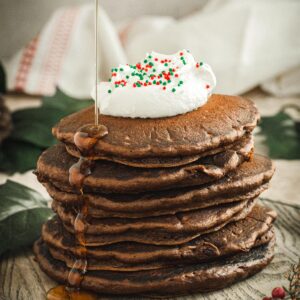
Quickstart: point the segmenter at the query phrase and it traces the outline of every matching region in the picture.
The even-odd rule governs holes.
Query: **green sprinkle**
[[[109,81],[110,82],[113,80],[110,78]]]
[[[150,55],[147,57],[150,59],[153,57]]]
[[[145,58],[144,63],[146,64],[148,62]]]
[[[151,66],[155,65],[151,62],[148,64]]]
[[[111,93],[113,91],[109,90],[108,89],[108,93]]]
[[[173,87],[172,92],[176,92],[176,89],[174,88]]]
[[[129,79],[131,77],[128,75],[126,75],[126,79]]]
[[[200,62],[200,66],[204,65],[203,64],[203,62]]]
[[[124,71],[124,69],[122,68],[120,68],[120,71]]]
[[[172,80],[168,80],[169,84],[171,81]]]
[[[165,86],[168,84],[165,82],[162,84]]]
[[[154,80],[153,83],[156,84],[156,80]]]
[[[183,84],[183,81],[181,80],[178,82],[181,84]]]
[[[151,70],[154,72],[156,72],[156,69]]]
[[[164,66],[168,66],[168,63],[165,63]]]

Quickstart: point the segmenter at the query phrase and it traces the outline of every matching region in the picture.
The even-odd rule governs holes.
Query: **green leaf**
[[[0,148],[0,170],[4,172],[10,173],[18,172],[23,173],[29,170],[35,169],[37,160],[41,153],[44,150],[40,148],[29,143],[18,141],[14,141],[10,139],[6,139],[2,144]]]
[[[80,110],[93,104],[92,100],[78,100],[66,95],[58,89],[56,93],[53,97],[44,97],[41,106],[36,108],[30,108],[17,111],[13,113],[12,118],[14,128],[9,138],[5,140],[5,141],[0,148],[0,171],[12,173],[17,172],[25,172],[35,167],[37,159],[43,150],[53,145],[57,142],[51,134],[51,129],[59,120],[65,116]]]
[[[299,123],[295,122],[285,111],[285,108],[273,116],[267,117],[262,117],[260,125],[261,131],[259,134],[265,136],[265,142],[269,149],[269,154],[271,158],[278,159],[300,159],[300,138]]]
[[[43,223],[53,215],[51,209],[47,207],[47,201],[37,192],[18,183],[8,180],[6,183],[0,186],[0,237],[1,235],[0,244],[0,255],[8,250],[13,250],[25,246],[31,245],[40,235],[41,227]]]
[[[48,107],[55,108],[61,111],[67,112],[67,114],[69,114],[80,110],[86,108],[86,107],[91,105],[95,102],[89,99],[84,99],[80,100],[72,98],[73,97],[68,96],[58,89],[56,92],[55,96],[51,97],[44,97],[43,102],[43,106]]]

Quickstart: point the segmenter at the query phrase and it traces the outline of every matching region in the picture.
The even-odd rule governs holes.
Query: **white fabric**
[[[147,16],[128,22],[122,26],[119,34],[103,10],[100,16],[101,78],[107,80],[111,67],[127,62],[135,63],[144,57],[145,53],[153,50],[163,53],[169,54],[184,48],[190,49],[196,59],[208,62],[215,72],[218,80],[217,92],[232,94],[242,93],[260,84],[265,90],[277,95],[285,95],[300,94],[300,17],[300,2],[295,0],[250,0],[217,0],[211,1],[201,10],[180,20],[176,20],[171,17]],[[26,93],[49,95],[53,94],[57,85],[67,93],[76,97],[89,97],[94,81],[94,11],[90,4],[78,7],[62,8],[53,15],[41,32],[38,39],[20,51],[9,61],[4,62],[10,90],[19,90]]]

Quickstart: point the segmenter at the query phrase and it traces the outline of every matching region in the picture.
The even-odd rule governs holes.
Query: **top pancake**
[[[259,116],[257,109],[252,102],[237,96],[216,95],[212,95],[207,103],[203,106],[194,111],[173,117],[153,119],[142,119],[138,118],[134,119],[100,115],[100,123],[104,125],[108,128],[108,135],[98,141],[93,150],[93,155],[100,157],[104,155],[131,158],[160,157],[167,157],[197,155],[202,153],[234,142],[253,130],[257,123]],[[75,132],[84,125],[94,122],[94,108],[90,107],[77,113],[73,114],[62,119],[53,129],[53,133],[56,138],[64,143],[72,145]]]

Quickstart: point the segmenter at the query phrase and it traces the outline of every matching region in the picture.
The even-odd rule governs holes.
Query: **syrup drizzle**
[[[74,299],[83,300],[97,299],[95,294],[80,290],[81,284],[87,271],[87,264],[88,264],[86,255],[87,251],[86,246],[85,234],[87,227],[87,220],[89,204],[84,194],[83,186],[85,178],[91,174],[94,162],[87,157],[96,144],[98,140],[102,138],[108,134],[107,126],[101,125],[88,124],[78,129],[74,136],[74,142],[76,146],[80,151],[82,155],[77,162],[70,167],[69,172],[69,182],[80,195],[80,203],[76,217],[74,221],[74,230],[76,245],[76,252],[78,256],[75,260],[73,265],[68,275],[68,286],[62,286],[60,285],[50,290],[47,295],[47,300],[70,300]]]
[[[87,220],[89,204],[84,194],[83,186],[85,178],[92,173],[93,161],[88,158],[89,154],[99,140],[109,133],[105,125],[99,125],[98,92],[98,62],[98,26],[99,4],[99,0],[95,0],[95,62],[96,60],[95,77],[96,94],[95,105],[95,124],[88,124],[78,129],[74,136],[74,143],[80,152],[81,156],[78,161],[69,169],[69,182],[80,195],[80,203],[74,223],[74,232],[76,244],[76,250],[77,256],[67,278],[68,285],[58,285],[47,292],[47,300],[96,300],[97,298],[96,294],[89,292],[80,289],[84,276],[87,271],[87,266],[88,264],[86,255],[87,251],[86,246],[85,234],[87,227]]]

